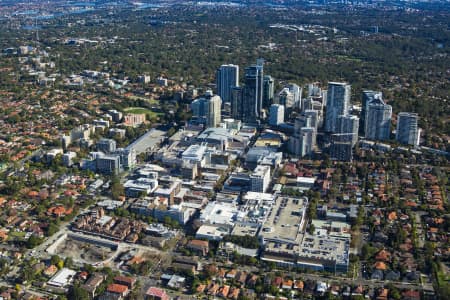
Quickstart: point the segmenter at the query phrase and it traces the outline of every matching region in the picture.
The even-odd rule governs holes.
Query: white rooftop
[[[200,219],[202,223],[220,224],[229,225],[233,225],[235,217],[238,211],[236,205],[229,203],[224,203],[210,202],[205,208],[201,214]]]
[[[73,270],[71,270],[67,268],[63,268],[51,278],[48,282],[48,284],[53,286],[60,287],[64,287],[72,283],[73,280],[77,272]]]

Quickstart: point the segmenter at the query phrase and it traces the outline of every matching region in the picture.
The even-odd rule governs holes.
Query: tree
[[[125,194],[123,185],[120,183],[120,179],[116,176],[114,176],[112,180],[111,189],[111,195],[113,199],[117,200]]]
[[[53,265],[57,265],[57,263],[62,259],[57,255],[53,255],[50,260],[50,263]]]
[[[59,228],[56,224],[52,223],[50,223],[48,228],[47,231],[47,235],[50,236],[51,236],[56,233],[59,229]]]
[[[369,244],[365,243],[362,247],[361,251],[361,255],[363,260],[366,260],[372,257],[377,251],[378,250],[374,247],[371,247]]]
[[[71,268],[73,265],[73,259],[70,257],[66,257],[66,259],[64,261],[64,266],[68,268]]]
[[[57,265],[58,269],[62,269],[64,266],[64,261],[63,260],[59,260],[57,263]]]
[[[34,235],[32,235],[27,241],[27,248],[30,249],[31,249],[39,245],[42,241],[43,240],[39,238]]]
[[[82,288],[81,288],[79,284],[75,284],[69,292],[68,297],[71,300],[84,300],[89,299],[89,295],[87,291]]]

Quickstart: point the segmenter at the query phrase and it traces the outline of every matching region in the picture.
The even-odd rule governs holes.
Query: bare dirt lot
[[[114,252],[112,249],[92,244],[74,240],[70,238],[68,238],[58,246],[56,252],[58,254],[65,257],[70,257],[77,261],[81,261],[87,263],[97,263],[101,261],[105,260],[111,257]]]

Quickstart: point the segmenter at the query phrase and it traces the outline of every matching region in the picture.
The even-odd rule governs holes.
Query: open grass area
[[[125,111],[128,113],[139,114],[143,114],[152,113],[152,111],[146,108],[140,107],[130,107],[125,109]]]
[[[155,118],[162,114],[163,113],[156,112],[146,108],[142,107],[130,107],[125,109],[125,112],[129,113],[138,114],[145,114],[149,116],[149,118]]]
[[[23,240],[25,237],[26,233],[24,232],[14,231],[12,231],[8,233],[8,239],[11,240]]]

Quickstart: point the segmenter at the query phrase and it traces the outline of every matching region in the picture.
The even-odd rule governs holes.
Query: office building
[[[306,110],[305,110],[303,114],[304,114],[305,118],[309,119],[310,125],[310,127],[312,127],[316,129],[317,130],[319,123],[319,112],[316,110],[312,109],[308,109]]]
[[[301,109],[302,105],[302,88],[300,87],[296,84],[291,83],[285,86],[288,88],[290,92],[294,95],[294,107],[300,109]]]
[[[296,146],[296,154],[301,157],[308,156],[312,154],[315,146],[316,144],[316,132],[315,128],[311,127],[302,127],[300,131],[298,144]]]
[[[331,135],[330,156],[332,160],[345,161],[351,161],[353,153],[352,154],[353,145],[352,140],[353,142],[353,134],[341,133]]]
[[[336,124],[338,116],[343,115],[347,115],[349,110],[351,90],[351,86],[345,83],[331,82],[328,85],[326,108],[325,127],[325,131],[333,133],[337,132],[336,129]]]
[[[400,112],[397,117],[397,121],[396,140],[401,143],[414,146],[418,146],[420,139],[420,130],[418,127],[418,114],[414,113],[404,112]]]
[[[264,193],[267,189],[269,185],[271,179],[270,174],[270,166],[264,165],[258,165],[250,176],[250,190],[254,192],[259,192]]]
[[[308,84],[308,97],[313,97],[322,96],[322,91],[320,87],[320,84],[316,82],[317,83],[312,83]]]
[[[269,75],[265,75],[263,78],[263,105],[266,107],[270,106],[271,103],[272,105],[274,98],[274,78]]]
[[[365,134],[366,126],[366,117],[368,112],[369,106],[370,103],[375,100],[382,100],[382,93],[378,91],[366,90],[362,92],[362,96],[361,100],[362,102],[362,106],[360,122],[360,126],[361,134]]]
[[[269,120],[269,124],[273,126],[276,126],[280,124],[284,123],[284,106],[279,104],[272,104],[270,108]]]
[[[294,134],[290,139],[289,144],[290,152],[297,156],[302,157],[309,155],[311,155],[315,147],[316,143],[316,139],[317,133],[316,128],[312,127],[312,123],[311,118],[298,117],[295,121],[294,130]]]
[[[290,88],[284,88],[278,93],[276,101],[279,104],[283,105],[287,109],[294,107],[295,101],[295,95],[288,89]]]
[[[390,128],[392,113],[392,107],[384,103],[383,99],[374,99],[368,104],[366,112],[364,116],[364,135],[366,139],[375,140],[388,140],[390,137]]]
[[[223,102],[231,102],[231,98],[232,88],[239,86],[239,65],[227,64],[229,65],[221,65],[219,69],[217,70],[216,75],[217,94],[219,95]]]
[[[240,120],[242,120],[243,114],[243,88],[241,87],[235,87],[231,89],[231,114],[232,118]]]
[[[112,139],[109,139],[103,138],[99,140],[96,145],[97,149],[97,151],[100,151],[106,153],[111,153],[115,151],[116,149],[116,141]]]
[[[246,68],[245,71],[245,86],[243,92],[243,119],[248,122],[255,122],[262,117],[263,101],[263,60],[258,58],[257,64]]]
[[[62,157],[62,161],[64,166],[68,167],[72,166],[73,162],[73,159],[75,159],[77,155],[75,152],[73,152],[69,151],[69,152],[64,153]]]
[[[357,116],[351,115],[341,115],[337,117],[336,123],[335,132],[341,134],[351,134],[352,136],[352,146],[354,146],[358,140],[359,119]]]
[[[99,173],[111,175],[112,174],[116,174],[116,175],[121,171],[122,167],[121,163],[120,162],[120,157],[117,155],[98,155],[96,159],[96,169]]]
[[[121,166],[124,168],[129,170],[134,168],[135,167],[137,163],[136,154],[136,150],[132,147],[130,148],[119,148],[114,151],[115,155],[119,156]]]
[[[113,121],[117,123],[121,121],[123,116],[122,112],[115,110],[109,110],[108,113],[112,118]]]
[[[213,95],[212,91],[208,90],[203,97],[199,98],[195,100],[191,103],[191,108],[193,113],[193,117],[197,118],[198,122],[205,124],[208,127],[217,127],[221,120],[221,98],[217,95]]]

